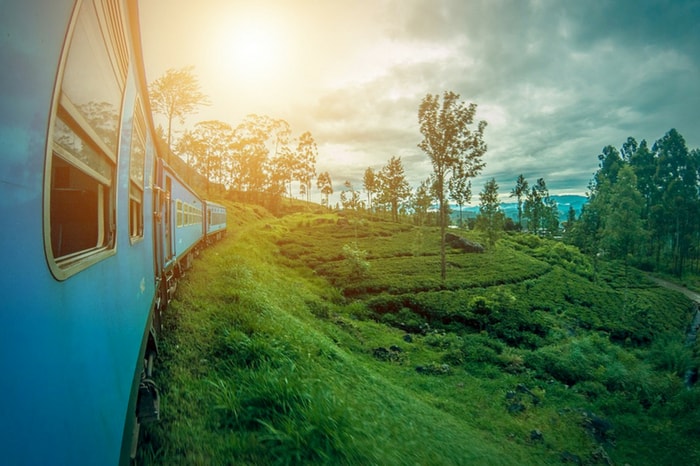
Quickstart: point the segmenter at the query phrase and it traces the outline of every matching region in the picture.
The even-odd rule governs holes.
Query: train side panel
[[[144,96],[143,70],[134,55],[128,21],[136,8],[135,3],[84,1],[74,8],[73,1],[20,1],[4,9],[0,25],[12,36],[2,49],[4,64],[13,63],[8,81],[3,75],[0,116],[3,123],[0,157],[5,165],[0,176],[0,215],[3,219],[0,243],[5,261],[0,276],[3,311],[0,316],[0,449],[4,464],[116,464],[129,461],[123,452],[123,437],[133,413],[135,386],[155,293],[153,221],[150,213],[153,202],[152,177],[155,157]],[[81,82],[78,75],[96,65],[106,80],[118,76],[116,84],[101,80]],[[113,108],[102,105],[101,94],[107,86],[116,90]],[[103,51],[95,60],[86,43]]]
[[[226,233],[227,223],[227,215],[226,208],[219,204],[210,201],[206,201],[206,214],[205,218],[206,222],[206,229],[207,241],[212,242],[218,240]]]
[[[193,253],[199,246],[204,236],[203,229],[204,204],[200,197],[189,187],[171,172],[173,181],[172,188],[172,204],[174,221],[173,223],[174,253],[176,261],[182,261],[189,262],[189,255]],[[189,264],[183,264],[184,268],[189,268]]]

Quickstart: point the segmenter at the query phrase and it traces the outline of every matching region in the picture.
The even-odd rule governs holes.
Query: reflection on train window
[[[137,99],[135,107],[130,160],[129,207],[129,229],[132,240],[143,237],[144,232],[143,228],[144,224],[143,214],[144,194],[144,172],[146,148],[145,139],[146,128],[140,99]]]
[[[82,2],[73,30],[56,96],[57,105],[47,166],[48,173],[46,190],[47,218],[47,250],[54,274],[59,278],[65,278],[114,251],[116,171],[119,135],[119,117],[126,77],[128,55],[119,6],[114,0],[89,0]]]
[[[182,205],[182,201],[178,200],[176,202],[176,226],[178,227],[182,227],[183,225],[183,213],[182,209],[183,209]]]

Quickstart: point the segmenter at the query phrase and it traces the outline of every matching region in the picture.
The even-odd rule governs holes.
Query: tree
[[[466,175],[465,170],[460,162],[455,168],[451,177],[448,183],[448,188],[450,197],[458,206],[460,215],[459,226],[463,227],[463,221],[462,210],[463,206],[471,201],[472,191],[471,192],[472,187],[471,182]]]
[[[403,164],[400,157],[392,156],[387,164],[376,174],[378,195],[377,199],[379,203],[390,204],[393,221],[398,222],[398,210],[399,204],[410,197],[411,191],[405,176]]]
[[[377,180],[374,172],[370,166],[364,172],[363,182],[363,186],[367,194],[368,204],[368,208],[371,211],[373,204],[373,196],[377,190]]]
[[[565,231],[569,231],[572,229],[576,222],[576,211],[572,205],[570,205],[568,210],[567,213],[567,219],[563,226],[564,226]]]
[[[322,205],[328,207],[329,195],[333,194],[333,190],[331,178],[327,171],[319,174],[317,181],[317,186],[323,196]]]
[[[310,191],[312,179],[316,176],[315,166],[318,153],[317,144],[309,131],[302,133],[299,139],[296,151],[296,159],[298,164],[297,169],[297,178],[300,183],[300,187],[301,193],[306,195],[306,200],[309,200]]]
[[[186,162],[194,168],[207,179],[207,183],[211,182],[230,185],[232,181],[230,166],[233,160],[234,141],[232,127],[226,123],[216,120],[210,120],[197,123],[192,130],[188,130],[178,142],[176,148],[179,155],[185,158]]]
[[[691,157],[691,153],[687,147],[684,139],[675,129],[671,129],[664,137],[657,141],[652,148],[657,161],[657,168],[654,182],[660,195],[658,211],[662,212],[657,221],[655,234],[660,238],[667,238],[666,244],[670,244],[670,250],[672,270],[678,277],[682,276],[684,265],[690,251],[690,239],[693,235],[694,219],[698,211],[698,161],[696,157]],[[659,249],[663,243],[659,240]]]
[[[627,265],[628,256],[634,253],[638,244],[643,241],[645,235],[641,217],[644,201],[637,188],[637,179],[631,166],[625,165],[618,171],[616,183],[610,187],[609,202],[609,211],[605,219],[601,239],[601,246],[614,258],[622,258]]]
[[[345,189],[340,193],[340,198],[343,209],[348,210],[358,210],[360,203],[360,193],[354,189],[354,187],[350,181],[346,180],[343,185]]]
[[[200,87],[197,79],[193,73],[194,66],[189,66],[178,70],[168,69],[165,74],[151,83],[149,90],[151,105],[154,112],[164,115],[167,120],[167,145],[171,148],[172,119],[177,118],[184,124],[184,116],[194,113],[197,106],[209,105],[208,97],[200,91]]]
[[[544,178],[539,178],[534,186],[530,190],[526,198],[524,205],[524,216],[528,221],[528,230],[536,234],[543,230],[549,235],[553,234],[558,228],[558,209],[555,201],[550,198],[548,189]]]
[[[527,195],[529,186],[527,181],[521,173],[517,178],[515,186],[511,192],[510,197],[517,197],[518,215],[518,226],[521,231],[522,229],[522,212],[523,214],[522,206],[523,198]]]
[[[494,177],[485,183],[484,190],[480,193],[480,213],[477,219],[477,227],[485,231],[490,245],[493,246],[498,239],[503,228],[505,217],[500,207],[500,203],[498,197],[498,185]]]
[[[428,212],[434,200],[432,193],[432,183],[430,178],[428,178],[421,182],[414,195],[412,198],[412,205],[417,224],[423,226],[428,215]]]
[[[487,148],[483,140],[483,134],[486,127],[486,121],[480,121],[475,129],[469,129],[474,122],[477,105],[472,103],[468,105],[459,101],[460,96],[453,92],[444,92],[441,105],[439,95],[426,95],[419,106],[418,118],[423,139],[418,145],[430,158],[433,169],[434,182],[433,187],[435,196],[438,201],[441,242],[440,250],[441,256],[441,279],[445,279],[446,271],[445,248],[445,232],[447,224],[447,214],[446,189],[455,167],[461,164],[464,170],[464,176],[468,178],[476,176],[484,166],[481,159]]]

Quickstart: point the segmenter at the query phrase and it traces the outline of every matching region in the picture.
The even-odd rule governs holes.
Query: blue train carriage
[[[179,275],[191,267],[192,260],[198,252],[204,238],[204,204],[201,198],[183,181],[179,178],[175,172],[166,166],[166,178],[172,181],[171,201],[172,215],[174,219],[172,223],[173,231],[173,259],[177,264]],[[167,262],[166,269],[171,265]]]
[[[207,242],[210,244],[220,240],[225,236],[227,229],[227,212],[225,207],[219,204],[209,201],[205,201],[205,222],[206,226],[205,231]]]
[[[158,307],[166,307],[176,292],[177,281],[191,265],[192,261],[204,243],[204,202],[163,159],[159,158],[156,162],[156,194],[154,207],[156,214],[156,267],[159,272],[158,281],[159,286]],[[174,157],[167,148],[163,147],[163,154],[169,158]],[[160,312],[157,312],[157,319],[160,320]]]
[[[145,363],[152,354],[151,321],[155,295],[154,224],[151,213],[155,201],[152,186],[156,158],[140,45],[136,0],[52,0],[27,0],[6,3],[0,16],[2,72],[0,91],[0,159],[3,165],[0,175],[0,243],[3,253],[0,287],[3,303],[0,318],[0,461],[4,464],[104,465],[129,463],[139,394],[143,394],[139,402],[142,418],[157,416],[157,398],[144,374]]]

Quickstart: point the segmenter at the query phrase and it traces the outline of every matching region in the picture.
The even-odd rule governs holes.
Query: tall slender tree
[[[306,196],[306,200],[309,200],[312,179],[316,176],[316,172],[315,168],[318,152],[316,143],[311,133],[307,131],[301,134],[298,143],[296,151],[296,156],[298,163],[298,170],[297,174],[302,194]]]
[[[149,87],[149,93],[152,107],[154,112],[164,115],[167,120],[167,146],[172,148],[172,120],[177,117],[183,124],[185,116],[196,112],[196,107],[209,105],[209,98],[201,92],[197,77],[193,73],[194,66],[188,66],[181,69],[168,69],[165,74],[151,83]]]
[[[448,183],[448,187],[450,198],[459,206],[459,226],[463,227],[463,206],[471,201],[472,191],[471,181],[466,174],[462,163],[459,163],[455,168],[451,177]]]
[[[518,215],[518,227],[521,231],[522,229],[523,200],[528,192],[529,185],[523,174],[520,174],[516,180],[516,184],[511,192],[510,197],[516,197],[517,201]]]
[[[406,179],[403,165],[400,157],[392,156],[388,163],[376,174],[378,190],[378,202],[390,205],[393,221],[398,222],[398,212],[399,204],[410,197],[411,192],[410,187]]]
[[[657,167],[655,181],[660,193],[661,208],[663,221],[658,223],[657,235],[665,236],[671,246],[670,253],[673,272],[678,276],[682,276],[686,260],[690,251],[690,239],[693,234],[693,221],[698,209],[698,162],[691,157],[684,138],[675,129],[671,129],[667,134],[655,143],[652,149],[657,160]]]
[[[412,205],[416,221],[417,224],[422,226],[427,219],[429,210],[434,200],[431,177],[430,177],[420,183],[413,196],[412,201]]]
[[[623,259],[626,265],[630,255],[637,251],[637,245],[641,244],[645,235],[641,217],[644,201],[637,188],[637,180],[633,170],[629,165],[625,165],[618,171],[616,183],[610,186],[609,201],[609,209],[605,218],[601,238],[601,244],[611,257]]]
[[[343,184],[344,190],[340,194],[340,198],[343,209],[352,210],[358,210],[360,203],[360,192],[354,189],[354,187],[350,181],[346,180]]]
[[[373,205],[373,197],[377,190],[377,182],[376,175],[372,168],[368,167],[364,172],[363,181],[363,186],[367,194],[368,208],[371,212]]]
[[[483,138],[484,131],[487,125],[485,121],[479,121],[474,129],[470,127],[474,122],[477,106],[472,103],[468,105],[459,101],[460,95],[446,90],[443,95],[441,104],[439,95],[426,94],[419,107],[418,118],[423,139],[418,145],[430,158],[433,169],[434,182],[433,187],[438,203],[441,240],[440,252],[441,256],[441,277],[444,281],[446,275],[445,234],[447,223],[447,190],[450,177],[458,164],[462,164],[466,178],[473,177],[480,172],[484,165],[481,159],[487,148]]]
[[[201,174],[207,179],[208,186],[212,182],[222,185],[231,185],[233,176],[230,168],[233,161],[234,142],[233,135],[233,129],[226,123],[216,120],[210,120],[197,123],[192,130],[188,130],[178,142],[176,148],[178,154],[182,157]]]
[[[503,228],[505,217],[501,209],[498,194],[498,185],[494,177],[486,182],[483,191],[479,194],[480,200],[480,212],[477,221],[477,227],[485,231],[490,246],[494,245],[498,239]]]
[[[317,181],[317,186],[323,196],[322,201],[322,205],[328,207],[329,197],[333,193],[333,189],[331,177],[327,171],[326,171],[319,174]]]

